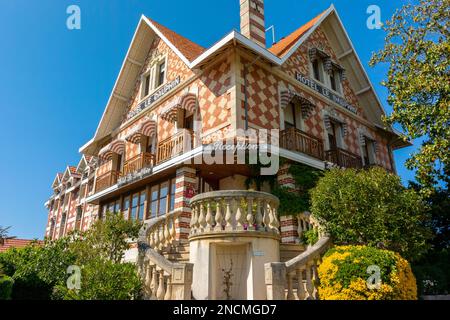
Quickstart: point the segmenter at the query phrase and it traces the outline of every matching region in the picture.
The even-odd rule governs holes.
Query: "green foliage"
[[[303,243],[310,245],[312,245],[316,243],[319,239],[319,235],[317,230],[315,229],[311,229],[304,232],[303,231],[302,237],[301,239]]]
[[[450,26],[450,0],[419,0],[416,6],[408,4],[397,10],[391,20],[386,23],[385,29],[387,33],[384,49],[372,56],[371,65],[379,63],[389,63],[388,79],[382,83],[389,91],[388,101],[393,109],[392,114],[384,119],[390,125],[399,123],[405,132],[406,138],[415,139],[423,136],[425,140],[418,152],[413,154],[406,164],[409,169],[416,169],[416,178],[423,186],[421,193],[428,195],[434,192],[433,188],[439,180],[447,179],[448,175],[444,168],[450,168],[450,109],[450,42],[448,38]]]
[[[423,258],[412,266],[415,275],[417,279],[418,288],[419,292],[423,295],[450,294],[450,276],[449,272],[450,268],[450,253],[448,249],[443,249],[441,250],[432,250]]]
[[[309,167],[309,166],[297,163],[291,163],[289,166],[288,172],[293,178],[295,182],[295,190],[289,187],[279,186],[277,183],[271,192],[280,199],[279,212],[280,216],[295,215],[310,210],[310,197],[309,190],[315,186],[319,178],[323,175],[322,171]]]
[[[431,248],[420,260],[415,262],[412,267],[417,279],[419,292],[422,294],[450,294],[450,275],[448,271],[450,268],[450,197],[447,184],[447,188],[440,188],[427,199],[430,210],[431,219],[427,221],[426,226],[431,228],[434,237],[429,241]],[[416,184],[411,184],[415,190],[421,187]]]
[[[55,290],[55,297],[66,300],[123,300],[138,299],[142,288],[142,283],[135,269],[135,265],[128,263],[117,263],[99,258],[89,261],[89,263],[83,266],[81,273],[81,286],[80,290],[70,290],[65,286],[58,286]]]
[[[312,202],[311,211],[321,223],[337,244],[364,244],[386,248],[396,251],[409,259],[416,259],[428,249],[426,241],[430,235],[430,230],[423,225],[428,218],[422,198],[414,191],[403,187],[399,177],[388,173],[381,168],[374,167],[368,170],[340,169],[333,169],[325,173],[311,193]]]
[[[14,248],[0,254],[0,262],[4,267],[4,273],[14,279],[14,284],[12,298],[21,300],[26,299],[40,300],[41,299],[50,299],[53,286],[64,281],[67,267],[75,263],[75,256],[71,252],[67,250],[68,239],[63,239],[56,241],[46,241],[42,247],[35,243],[24,248],[16,249]]]
[[[11,277],[4,275],[0,275],[0,300],[10,300],[12,295],[12,290],[14,282],[14,281]]]
[[[140,281],[136,273],[134,265],[120,263],[125,251],[129,247],[128,238],[136,238],[140,227],[139,223],[125,221],[121,215],[107,214],[104,220],[97,221],[88,232],[82,234],[74,233],[64,238],[53,241],[48,240],[41,246],[34,244],[18,249],[12,249],[0,254],[0,262],[3,266],[4,273],[14,279],[14,283],[12,295],[12,299],[57,299],[61,298],[84,299],[118,299],[137,298],[136,292],[142,288],[136,279]],[[68,278],[67,269],[71,265],[81,266],[82,274],[82,290],[78,293],[64,289]]]
[[[76,241],[71,244],[71,249],[77,253],[77,263],[83,264],[98,257],[107,260],[118,263],[122,260],[124,253],[130,246],[129,240],[137,238],[142,222],[125,220],[122,215],[107,212],[103,220],[97,220],[86,233],[82,235],[84,241]]]

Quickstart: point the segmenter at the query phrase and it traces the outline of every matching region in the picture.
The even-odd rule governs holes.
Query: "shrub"
[[[319,234],[317,230],[315,229],[311,229],[304,232],[303,231],[302,237],[301,239],[303,243],[310,245],[312,245],[316,243],[319,239]]]
[[[65,286],[56,286],[54,293],[54,298],[68,300],[123,300],[138,299],[142,288],[142,283],[136,271],[136,265],[129,263],[115,263],[111,261],[104,260],[99,258],[91,261],[82,267],[81,272],[81,286],[80,290],[70,290]]]
[[[311,190],[311,211],[333,238],[335,244],[356,244],[376,246],[396,251],[408,259],[413,260],[417,258],[427,250],[426,240],[430,235],[429,229],[424,226],[424,221],[429,220],[425,205],[420,196],[414,191],[403,187],[399,177],[388,173],[383,168],[372,168],[368,170],[340,169],[334,169],[327,171],[323,177],[319,179],[316,187]]]
[[[320,285],[318,289],[318,293],[321,300],[417,300],[417,290],[416,281],[408,262],[397,253],[391,251],[364,246],[337,246],[326,253],[323,260],[318,269],[318,273],[320,281]],[[368,270],[369,266],[379,266],[381,283],[379,287],[370,289],[367,284],[369,278],[371,274]]]
[[[0,300],[9,300],[11,299],[14,281],[11,277],[4,275],[0,275]]]

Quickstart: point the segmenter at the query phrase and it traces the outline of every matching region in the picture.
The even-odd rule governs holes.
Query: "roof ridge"
[[[148,17],[146,17],[155,27],[159,29],[160,32],[164,34],[168,41],[169,41],[191,62],[200,55],[207,50],[207,49],[187,38],[174,31],[163,25]]]
[[[329,8],[324,11],[303,25],[287,36],[282,38],[279,42],[275,43],[271,48],[267,49],[274,54],[280,57],[287,53],[303,35],[311,29],[322,17],[322,16],[328,12]]]

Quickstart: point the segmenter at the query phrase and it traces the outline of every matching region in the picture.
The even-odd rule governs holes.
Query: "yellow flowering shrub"
[[[318,290],[320,300],[417,300],[417,295],[416,279],[413,274],[409,263],[398,254],[392,251],[379,249],[366,246],[337,246],[327,252],[322,261],[318,269],[320,284]]]

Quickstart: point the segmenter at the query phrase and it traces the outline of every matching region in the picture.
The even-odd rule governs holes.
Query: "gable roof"
[[[264,48],[247,38],[237,31],[233,31],[206,50],[200,46],[152,20],[142,15],[116,81],[101,119],[93,138],[78,150],[82,153],[92,155],[98,147],[98,142],[110,135],[120,124],[124,110],[127,106],[134,91],[136,81],[147,56],[150,44],[155,37],[160,37],[189,68],[193,69],[208,61],[227,46],[239,44],[277,66],[283,65],[307,38],[320,26],[328,25],[324,28],[327,36],[336,38],[343,43],[342,52],[338,52],[338,58],[343,66],[347,71],[347,76],[359,99],[364,96],[361,104],[367,109],[371,109],[368,115],[369,120],[381,126],[381,115],[385,113],[382,105],[334,6],[332,4],[329,8],[287,37],[283,39],[269,49]]]
[[[43,241],[38,240],[18,239],[14,238],[12,239],[5,239],[3,245],[0,245],[0,252],[4,252],[11,248],[22,248],[27,246],[33,242],[35,240],[37,245],[42,245],[43,243]]]
[[[61,179],[63,175],[62,173],[57,173],[54,179],[52,184],[52,188],[55,188],[60,184],[61,180]]]
[[[267,50],[278,56],[281,57],[286,53],[293,47],[298,40],[318,22],[321,17],[327,13],[327,9],[292,33],[286,37],[282,38],[279,42],[275,43],[272,47]]]
[[[201,54],[206,51],[206,49],[186,38],[182,36],[162,25],[151,19],[147,17],[145,18],[154,25],[165,37],[170,43],[174,45],[185,58],[190,62],[191,62]]]

